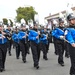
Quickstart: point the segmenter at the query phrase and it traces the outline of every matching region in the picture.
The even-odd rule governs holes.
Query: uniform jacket
[[[40,36],[40,42],[45,43],[43,44],[48,44],[47,36],[44,34],[43,33],[41,38]]]
[[[12,36],[13,41],[17,43],[19,43],[19,38],[18,33],[14,32]]]
[[[0,38],[0,44],[5,44],[7,42],[7,38],[6,37],[4,38]],[[2,37],[2,34],[0,34],[0,37]]]
[[[8,34],[10,35],[8,36],[12,36],[10,33],[11,30],[6,29],[4,32]]]
[[[55,28],[52,32],[52,36],[58,39],[60,39],[60,36],[64,36],[64,31],[62,27],[62,29],[60,28]]]
[[[39,33],[34,30],[30,30],[29,33],[29,37],[28,35],[29,40],[34,42],[38,44],[40,41],[40,40],[35,37],[40,36],[37,34]]]
[[[4,31],[8,35],[9,38],[8,38],[8,40],[11,40],[12,36],[11,30],[9,30],[7,29]],[[10,39],[9,39],[10,38]]]
[[[67,39],[70,44],[75,43],[75,29],[73,28],[66,28],[65,32],[66,34],[65,33],[66,37],[66,41]]]

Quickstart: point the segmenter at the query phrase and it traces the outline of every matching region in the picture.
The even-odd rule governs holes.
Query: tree
[[[6,26],[8,24],[8,20],[5,18],[3,18],[3,22]]]
[[[9,19],[11,26],[13,26],[13,23],[11,19]]]
[[[28,22],[28,21],[32,19],[34,22],[34,18],[35,14],[38,14],[31,5],[30,7],[20,7],[16,10],[17,16],[16,15],[17,22],[21,22],[20,21],[23,17],[27,24]]]

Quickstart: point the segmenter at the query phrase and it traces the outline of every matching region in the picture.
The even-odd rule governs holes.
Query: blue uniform
[[[13,32],[12,38],[14,42],[19,43],[19,38],[18,34],[14,33]]]
[[[65,33],[66,37],[66,38],[70,44],[75,43],[75,29],[73,28],[67,28],[65,32],[66,34]]]
[[[20,50],[19,39],[18,32],[16,33],[15,31],[12,36],[12,38],[14,42],[16,49],[16,58],[19,59],[20,54]]]
[[[54,29],[52,32],[52,36],[58,39],[60,39],[60,36],[64,36],[64,31],[62,29],[58,28]]]
[[[11,55],[11,50],[12,40],[12,36],[11,32],[10,34],[11,30],[6,29],[4,32],[8,34],[7,40],[8,38],[8,44],[7,42],[8,46],[8,51],[10,57]]]
[[[48,50],[47,46],[48,48],[47,44],[48,46],[48,42],[46,34],[43,33],[42,35],[41,33],[42,37],[40,37],[41,47],[42,52],[43,50],[43,59],[48,60],[47,56]]]
[[[11,32],[11,30],[5,29],[7,30],[3,31],[9,35],[8,37],[11,37],[13,35],[9,32]],[[9,40],[9,39],[8,38],[8,40]]]
[[[57,39],[56,44],[58,45],[56,45],[58,49],[57,52],[58,50],[57,54],[58,52],[58,62],[62,67],[64,63],[63,59],[64,49],[64,40],[61,39],[60,36],[64,36],[64,28],[59,26],[59,27],[54,29],[52,32],[52,36],[56,38]]]
[[[32,28],[34,29],[29,31],[29,36],[28,37],[30,41],[30,44],[33,57],[34,65],[34,67],[38,68],[39,66],[40,53],[40,38],[39,36],[36,28]],[[35,38],[38,36],[39,38]]]
[[[0,34],[0,71],[3,71],[5,68],[5,62],[7,50],[7,40],[6,36],[2,34]],[[5,36],[4,38],[1,37]]]
[[[18,35],[19,39],[25,41],[25,38],[23,38],[24,35],[25,37],[26,33],[22,31],[19,31]]]
[[[6,37],[4,38],[0,38],[0,44],[5,44],[7,42],[7,38]],[[2,37],[2,34],[0,34],[0,37]]]
[[[43,44],[48,44],[47,36],[44,34],[43,33],[41,39],[40,37],[40,42],[45,43]]]
[[[70,74],[73,75],[71,74],[75,75],[75,46],[74,48],[71,44],[75,43],[75,26],[74,25],[70,25],[72,26],[69,26],[69,28],[66,28],[65,32],[66,40],[67,40],[69,44],[68,49],[69,47],[69,51],[71,62]]]
[[[7,28],[5,31],[6,33],[10,33],[10,32]]]
[[[26,36],[26,32],[22,30],[20,31],[19,31],[18,35],[19,39],[20,43],[19,41],[20,49],[22,52],[22,59],[25,64],[26,60],[27,50],[26,38],[22,38],[25,36]]]
[[[29,36],[28,37],[30,41],[33,41],[38,44],[40,41],[40,40],[36,38],[38,35],[38,33],[36,31],[32,30],[29,31]]]

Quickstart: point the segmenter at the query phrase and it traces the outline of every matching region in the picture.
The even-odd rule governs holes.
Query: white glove
[[[2,38],[5,38],[4,34],[3,36],[2,34]]]
[[[36,39],[40,38],[38,37],[40,36],[36,36]]]
[[[21,37],[24,38],[26,38],[26,36]]]
[[[60,39],[64,39],[64,36],[60,36]]]
[[[65,37],[68,33],[68,30],[67,29],[64,33]]]
[[[71,47],[75,47],[75,43],[70,44],[73,46]]]

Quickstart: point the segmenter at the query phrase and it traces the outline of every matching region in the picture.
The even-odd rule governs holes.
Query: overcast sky
[[[16,14],[16,9],[21,6],[33,6],[38,13],[39,15],[39,21],[40,23],[44,23],[44,17],[48,16],[50,12],[52,14],[65,10],[67,6],[67,3],[70,3],[70,5],[74,4],[72,5],[75,6],[75,0],[0,0],[0,19],[3,18],[11,18],[9,17],[14,18],[15,18]]]

